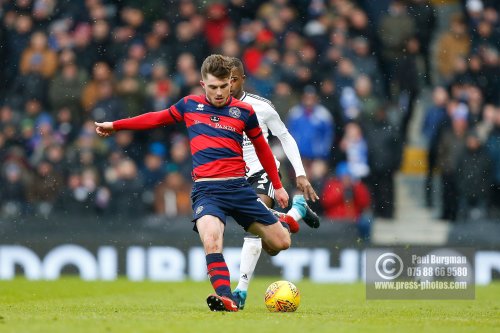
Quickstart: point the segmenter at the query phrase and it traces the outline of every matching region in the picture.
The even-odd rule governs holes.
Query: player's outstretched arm
[[[101,136],[108,137],[115,131],[124,130],[143,130],[155,128],[162,126],[171,124],[180,121],[174,118],[174,113],[172,112],[171,108],[160,111],[146,113],[135,117],[122,119],[110,122],[95,123],[96,127],[96,132]]]
[[[98,123],[100,122],[95,122],[96,130],[97,134],[102,137],[108,137],[115,132],[112,122],[104,122]]]

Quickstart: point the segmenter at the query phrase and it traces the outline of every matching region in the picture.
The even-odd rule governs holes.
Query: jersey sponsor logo
[[[241,116],[241,112],[239,108],[235,107],[232,107],[229,109],[229,113],[231,117],[235,118],[239,118]]]
[[[204,124],[218,129],[222,129],[230,131],[235,132],[237,133],[238,131],[236,128],[228,125],[223,125],[218,123],[218,121],[220,121],[219,117],[215,116],[211,116],[211,121],[216,123],[214,125],[210,123],[205,123],[201,121],[197,120],[194,120],[194,124]],[[218,119],[216,120],[212,119],[212,117],[216,117]]]
[[[202,103],[198,104],[196,110],[199,111],[203,111],[204,109],[204,104],[200,104]]]
[[[219,122],[220,120],[221,119],[217,116],[211,116],[210,119],[212,122]]]
[[[195,212],[197,215],[201,213],[203,211],[204,207],[204,205],[203,207],[202,205],[198,207]]]
[[[237,129],[231,126],[227,125],[223,125],[217,123],[215,124],[215,128],[217,128],[227,130],[234,132],[237,132]]]

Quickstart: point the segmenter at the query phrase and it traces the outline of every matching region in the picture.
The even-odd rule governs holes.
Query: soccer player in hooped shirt
[[[304,195],[294,195],[292,207],[286,214],[281,214],[280,219],[298,221],[303,219],[309,227],[318,228],[320,224],[318,216],[308,207],[306,200],[317,201],[318,197],[306,176],[297,144],[280,118],[279,115],[270,101],[257,95],[251,94],[244,91],[244,82],[246,78],[241,60],[237,58],[231,58],[233,69],[231,77],[231,96],[251,105],[256,114],[266,142],[270,131],[279,139],[287,156],[295,171],[297,187]],[[258,157],[254,145],[245,134],[243,140],[243,156],[247,166],[247,179],[261,199],[269,208],[273,208],[275,199],[273,185]],[[233,293],[240,309],[244,308],[248,287],[261,252],[261,239],[254,236],[244,238],[241,256],[239,282]],[[280,164],[278,160],[272,156],[278,169]],[[298,225],[295,221],[294,225]]]
[[[264,249],[273,256],[291,246],[290,228],[296,227],[281,221],[263,204],[245,178],[245,164],[242,150],[243,132],[245,132],[255,147],[257,155],[269,176],[275,190],[275,199],[282,208],[287,207],[289,197],[281,183],[271,150],[263,135],[253,108],[249,105],[230,96],[230,85],[232,65],[228,58],[220,55],[211,55],[205,59],[201,67],[202,85],[206,95],[197,96],[191,95],[183,98],[174,105],[162,111],[145,113],[136,117],[109,122],[95,123],[98,135],[106,137],[119,130],[145,130],[185,121],[188,132],[193,163],[192,173],[194,184],[191,196],[192,202],[194,229],[198,232],[205,250],[208,274],[212,285],[216,293],[208,296],[207,303],[211,311],[238,311],[238,307],[231,292],[229,272],[222,253],[223,247],[223,235],[227,215],[232,216],[245,230],[261,237]]]

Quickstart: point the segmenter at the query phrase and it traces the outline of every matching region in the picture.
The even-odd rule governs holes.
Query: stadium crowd
[[[191,160],[184,128],[173,126],[143,133],[121,132],[104,141],[95,135],[94,122],[120,118],[166,108],[186,94],[201,94],[199,66],[204,58],[213,52],[241,58],[246,68],[248,90],[271,100],[297,142],[309,176],[322,199],[314,208],[328,218],[357,221],[367,210],[382,218],[394,217],[394,175],[399,168],[415,103],[425,89],[432,91],[432,100],[422,102],[427,106],[421,132],[428,142],[427,205],[432,205],[434,171],[438,171],[442,180],[442,218],[451,220],[498,216],[500,209],[500,57],[500,2],[485,0],[466,0],[450,18],[446,27],[438,28],[439,7],[455,1],[399,0],[281,0],[171,1],[149,0],[136,1],[0,0],[0,216],[9,218],[25,214],[48,216],[58,211],[90,216],[110,214],[131,217],[154,213],[169,216],[190,215]],[[281,172],[287,189],[294,190],[293,169],[284,163]]]

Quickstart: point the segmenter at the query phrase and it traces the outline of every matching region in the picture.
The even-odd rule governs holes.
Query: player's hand
[[[96,128],[96,132],[99,136],[104,137],[108,137],[112,134],[114,133],[113,123],[111,122],[100,122],[102,123],[95,122]]]
[[[297,187],[303,194],[305,199],[309,201],[316,202],[316,200],[319,200],[319,198],[312,186],[306,177],[307,176],[300,176],[296,178],[296,183]]]
[[[275,200],[279,205],[280,207],[284,209],[284,208],[288,207],[289,196],[285,189],[282,186],[282,188],[275,190]]]

